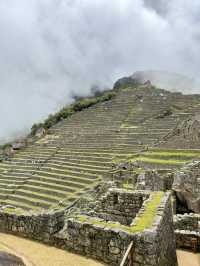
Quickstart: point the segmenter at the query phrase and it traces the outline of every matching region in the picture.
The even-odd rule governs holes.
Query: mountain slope
[[[200,112],[200,96],[187,96],[177,93],[173,93],[155,88],[147,84],[146,86],[140,85],[117,89],[115,97],[108,101],[102,102],[74,114],[50,128],[44,137],[13,155],[13,157],[0,163],[0,202],[4,205],[11,205],[25,209],[41,209],[56,208],[60,206],[68,206],[78,199],[82,193],[87,192],[100,182],[102,178],[110,178],[113,162],[130,158],[141,162],[143,166],[147,165],[156,168],[164,168],[179,167],[185,162],[200,156],[200,151],[192,151],[193,148],[183,151],[178,148],[159,148],[163,142],[163,138],[175,128],[178,122],[186,119],[193,114]]]

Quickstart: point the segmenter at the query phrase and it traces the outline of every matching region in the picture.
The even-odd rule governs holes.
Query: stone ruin
[[[177,265],[174,232],[173,227],[172,210],[170,197],[170,193],[139,191],[129,191],[125,189],[111,188],[107,192],[97,203],[95,211],[89,215],[80,214],[67,220],[64,229],[60,231],[54,239],[56,243],[59,247],[68,249],[76,252],[102,261],[110,265],[119,265],[127,250],[128,246],[132,243],[131,254],[131,260],[127,258],[127,263],[132,263],[128,265],[138,266],[147,265],[173,266]]]
[[[172,205],[172,210],[174,214],[173,221],[174,219],[174,226],[176,242],[176,247],[181,248],[188,249],[196,252],[200,250],[200,179],[200,161],[194,161],[185,165],[180,169],[172,171],[173,170],[144,170],[133,173],[136,165],[131,163],[123,163],[119,165],[117,170],[113,174],[116,180],[124,180],[121,182],[116,183],[122,187],[124,183],[129,182],[129,185],[132,181],[132,186],[136,189],[143,189],[143,191],[172,191],[172,197],[171,201]]]
[[[110,265],[119,265],[127,251],[131,242],[132,247],[126,263],[133,263],[129,265],[140,266],[144,265],[177,266],[175,240],[173,226],[171,196],[171,192],[153,192],[141,190],[136,191],[118,188],[112,185],[109,189],[94,201],[94,197],[91,201],[91,207],[84,211],[84,207],[66,215],[65,211],[50,211],[49,213],[37,214],[20,214],[12,213],[12,210],[4,208],[0,213],[0,230],[4,232],[10,232],[25,237],[42,241],[58,247],[100,260]],[[86,206],[90,206],[89,201]],[[94,205],[96,206],[93,210]]]

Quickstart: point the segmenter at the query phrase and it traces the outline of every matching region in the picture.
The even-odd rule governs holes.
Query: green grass
[[[152,227],[156,216],[157,210],[161,202],[164,195],[164,192],[152,192],[150,197],[152,198],[148,200],[148,201],[145,206],[144,212],[139,216],[136,218],[135,223],[130,226],[126,226],[118,223],[112,222],[107,222],[103,220],[98,220],[94,218],[91,218],[87,216],[78,216],[77,219],[82,223],[86,222],[93,225],[98,226],[100,226],[104,228],[115,229],[119,229],[127,232],[128,233],[133,233],[142,232],[146,229],[148,229]]]
[[[200,157],[200,150],[151,150],[140,154],[136,154],[129,157],[128,156],[128,161],[133,162],[138,161],[146,163],[156,164],[161,165],[161,164],[166,165],[166,164],[171,165],[182,165],[190,162],[194,159]]]
[[[159,192],[155,193],[152,193],[152,199],[146,203],[145,209],[143,213],[140,217],[136,219],[136,223],[132,226],[131,227],[131,232],[139,232],[143,231],[148,228],[151,228],[152,226],[156,215],[157,209],[161,202],[164,192]]]
[[[123,123],[125,124],[122,124],[120,128],[134,129],[140,128],[138,127],[140,126],[135,126],[127,123]]]
[[[167,165],[165,164],[174,165],[182,165],[190,162],[196,158],[199,158],[200,156],[200,150],[151,150],[146,152],[145,152],[140,155],[134,155],[130,157],[129,156],[129,161],[132,162],[138,161],[146,163],[156,164],[160,164]]]
[[[141,156],[137,158],[136,158],[130,161],[132,162],[139,161],[147,163],[156,164],[161,164],[165,165],[163,164],[172,165],[182,165],[186,163],[188,163],[191,161],[189,160],[180,160],[164,159],[149,158],[147,157]]]
[[[4,208],[3,211],[5,213],[11,214],[22,215],[27,215],[28,213],[28,211],[23,210],[19,208],[14,208],[6,207],[8,208]]]
[[[180,151],[176,150],[178,151],[172,151],[174,152],[168,151],[152,151],[143,153],[143,155],[150,156],[163,157],[171,157],[175,158],[178,157],[176,158],[190,157],[188,158],[192,157],[192,158],[196,157],[200,157],[200,151],[193,152],[188,150],[189,151]]]
[[[122,184],[122,186],[123,188],[129,190],[133,190],[134,188],[134,186],[132,182],[131,184],[128,180],[126,181]]]

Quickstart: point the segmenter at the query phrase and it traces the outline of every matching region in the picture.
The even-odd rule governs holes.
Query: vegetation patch
[[[200,150],[149,150],[151,151],[144,152],[140,154],[135,154],[127,158],[127,161],[132,162],[138,161],[146,163],[157,164],[163,164],[178,165],[182,165],[186,163],[188,163],[195,159],[200,157]]]
[[[181,165],[183,164],[191,162],[187,160],[179,160],[165,159],[161,159],[151,158],[143,156],[139,156],[141,157],[132,160],[132,162],[137,161],[138,161],[154,164],[164,164],[177,165]]]

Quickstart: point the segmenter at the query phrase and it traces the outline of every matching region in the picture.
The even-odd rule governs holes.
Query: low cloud
[[[138,0],[94,0],[28,0],[0,0],[0,96],[1,100],[0,111],[1,128],[0,133],[0,140],[5,141],[11,137],[27,132],[33,123],[45,118],[48,114],[55,111],[61,106],[73,102],[72,95],[89,95],[91,86],[98,84],[102,89],[109,86],[119,77],[130,74],[138,70],[153,69],[180,73],[198,79],[200,66],[200,55],[199,51],[200,39],[199,16],[200,2],[196,0],[191,1],[175,0],[164,1]]]

